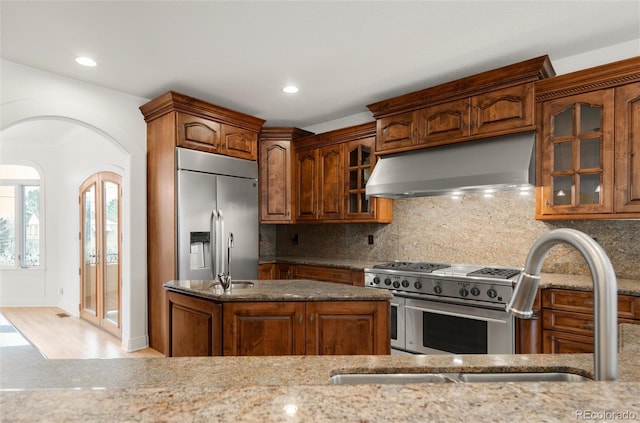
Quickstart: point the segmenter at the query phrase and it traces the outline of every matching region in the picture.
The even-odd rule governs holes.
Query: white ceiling
[[[170,89],[268,120],[266,124],[305,127],[365,111],[367,104],[494,68],[546,54],[553,60],[640,38],[640,1],[590,1],[348,1],[225,1],[0,1],[1,58],[146,98],[154,98]],[[73,62],[76,55],[88,55],[99,61],[96,68],[84,68]],[[280,88],[290,83],[298,85],[301,91],[295,95],[284,94]]]

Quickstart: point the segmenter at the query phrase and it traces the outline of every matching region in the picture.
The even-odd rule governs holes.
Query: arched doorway
[[[121,336],[121,305],[122,277],[121,250],[122,232],[121,228],[122,192],[120,175],[112,172],[99,172],[92,175],[83,182],[80,189],[80,317],[85,319],[119,337]]]

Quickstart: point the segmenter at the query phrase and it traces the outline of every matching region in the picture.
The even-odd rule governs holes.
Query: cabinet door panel
[[[239,158],[251,160],[257,160],[257,133],[243,129],[224,124],[221,124],[221,150],[223,154]]]
[[[342,302],[311,302],[307,303],[306,355],[340,355],[344,354],[355,355],[389,354],[390,350],[389,317],[389,303],[385,301],[357,302],[346,301]]]
[[[223,312],[224,320],[224,355],[245,355],[258,356],[281,355],[293,355],[304,354],[304,340],[305,336],[304,313],[305,307],[304,303],[294,302],[273,302],[267,303],[260,302],[256,303],[225,303]]]
[[[292,220],[291,211],[291,147],[289,141],[262,141],[260,144],[260,177],[259,181],[260,189],[260,207],[261,211],[260,218],[262,222],[282,222],[287,223]]]
[[[615,94],[616,132],[616,201],[615,208],[616,212],[625,212],[636,213],[640,212],[640,82],[616,88]]]
[[[193,149],[213,153],[220,153],[220,123],[178,112],[177,115],[177,145],[181,147]]]
[[[533,83],[529,83],[512,87],[496,90],[489,93],[472,97],[471,101],[472,105],[472,135],[478,135],[511,130],[526,127],[532,127],[534,124],[534,96]]]
[[[296,175],[297,179],[296,196],[297,200],[296,215],[296,220],[317,220],[317,171],[317,158],[315,150],[301,152],[296,154]]]
[[[545,330],[543,334],[543,352],[546,354],[561,354],[584,353],[594,353],[593,337],[569,334],[558,332]]]
[[[209,356],[222,354],[222,333],[221,306],[214,302],[179,294],[170,291],[167,295],[169,306],[169,339],[168,356],[178,357],[185,356]]]
[[[377,120],[377,130],[376,151],[382,151],[399,149],[416,144],[416,115],[413,111],[383,118]]]
[[[344,196],[343,175],[343,165],[342,144],[320,148],[318,158],[318,167],[319,171],[318,176],[318,219],[340,219],[343,215],[343,200]]]
[[[470,118],[469,99],[464,99],[431,106],[418,112],[419,120],[420,144],[429,145],[434,145],[451,142],[453,140],[463,138],[469,136],[470,124]]]

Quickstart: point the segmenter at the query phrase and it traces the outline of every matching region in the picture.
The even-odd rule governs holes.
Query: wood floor
[[[143,350],[129,353],[121,348],[121,340],[101,329],[81,319],[69,315],[59,308],[55,307],[1,307],[0,311],[13,325],[28,340],[47,358],[53,359],[121,358],[144,357],[164,357],[160,353],[150,348]]]

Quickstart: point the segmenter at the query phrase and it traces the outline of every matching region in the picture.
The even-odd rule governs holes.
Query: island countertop
[[[164,284],[165,288],[171,291],[188,294],[221,302],[245,302],[254,301],[258,302],[285,301],[390,301],[393,295],[385,290],[366,288],[344,284],[309,280],[293,279],[291,280],[250,280],[253,286],[249,288],[233,289],[229,292],[214,288],[214,281],[208,280],[173,280]]]

